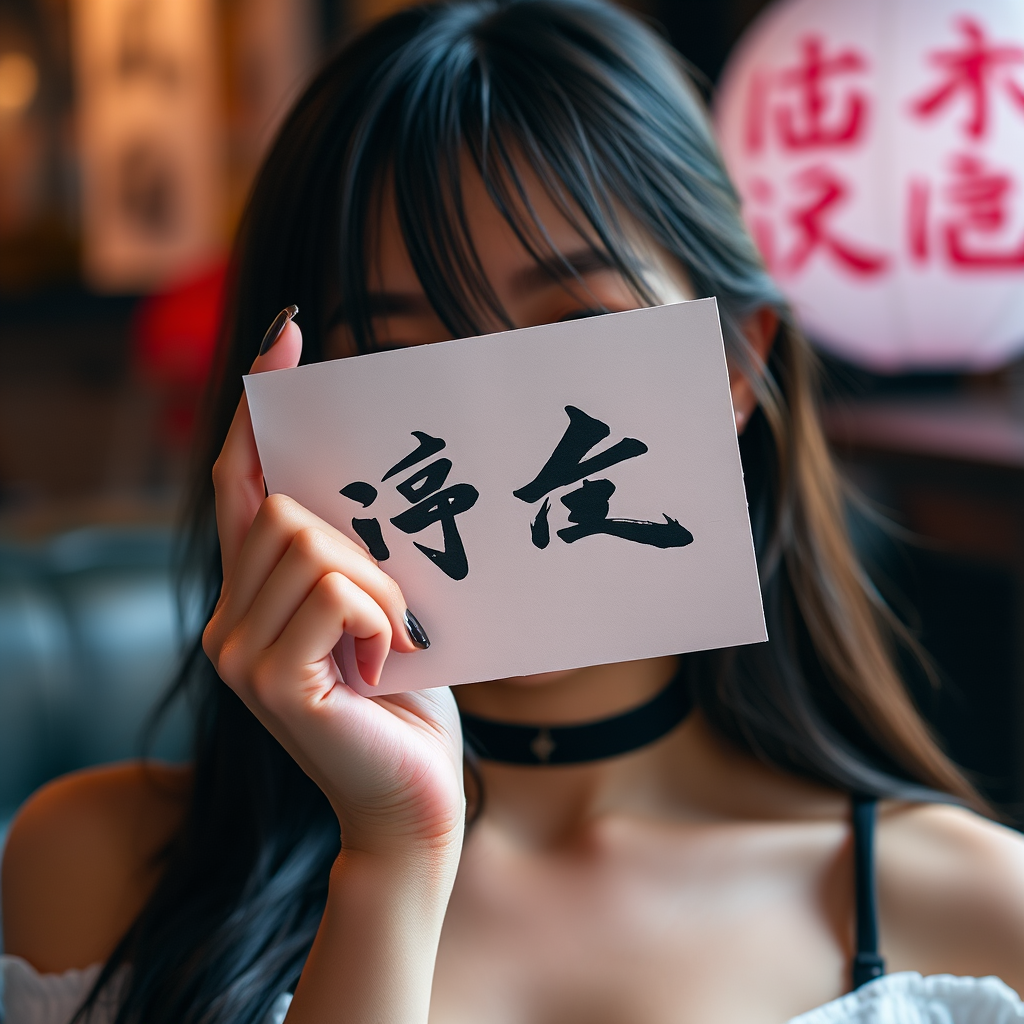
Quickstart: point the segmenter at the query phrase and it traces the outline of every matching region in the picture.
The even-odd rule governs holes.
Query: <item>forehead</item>
[[[462,206],[468,236],[486,277],[494,283],[511,272],[535,261],[491,197],[481,175],[469,155],[463,153],[459,167]],[[394,175],[390,173],[379,194],[375,219],[371,219],[367,242],[368,273],[367,284],[370,291],[412,291],[421,289],[401,231],[395,197]],[[516,219],[528,225],[535,220],[542,226],[543,236],[536,238],[543,250],[550,248],[561,253],[576,251],[585,246],[600,248],[596,235],[587,227],[581,214],[576,225],[558,207],[534,170],[522,160],[517,170],[526,200],[517,202]],[[459,213],[452,208],[451,219],[456,222]]]

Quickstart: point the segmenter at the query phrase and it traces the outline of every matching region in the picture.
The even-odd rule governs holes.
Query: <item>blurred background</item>
[[[349,32],[403,4],[373,0],[0,0],[0,829],[31,790],[61,772],[139,752],[139,729],[172,672],[181,636],[197,625],[172,588],[173,534],[198,404],[209,366],[220,310],[226,251],[260,159],[280,119],[316,66]],[[919,269],[912,281],[886,233],[893,209],[878,174],[862,168],[868,131],[885,124],[885,94],[870,94],[872,3],[780,2],[748,33],[765,0],[634,0],[690,62],[710,100],[759,245],[819,344],[826,375],[826,424],[849,477],[896,528],[883,530],[870,515],[850,513],[856,540],[879,588],[932,652],[941,686],[911,674],[915,697],[954,758],[1017,821],[1024,806],[1024,322],[1005,295],[1024,293],[1024,222],[1010,205],[1017,182],[997,169],[1024,166],[1024,144],[1014,132],[1024,107],[1024,24],[993,29],[1005,4],[972,0],[958,22],[944,0],[923,0],[942,15],[921,39],[923,74],[955,75],[924,84],[916,109],[924,129],[963,135],[948,152],[916,148],[931,163],[909,172],[909,267]],[[154,753],[174,760],[188,755],[179,710],[152,741]],[[966,327],[946,336],[953,316],[919,291],[927,281],[966,312]],[[977,83],[989,72],[1001,100],[998,133]],[[964,30],[964,16],[991,32],[1019,30],[1012,47]],[[902,311],[885,323],[856,320],[886,288],[879,309]],[[817,297],[854,311],[834,330]],[[939,327],[911,315],[916,307],[941,310]],[[960,175],[929,192],[931,171]],[[850,25],[840,8],[855,7],[862,24]],[[972,59],[973,79],[954,77]]]

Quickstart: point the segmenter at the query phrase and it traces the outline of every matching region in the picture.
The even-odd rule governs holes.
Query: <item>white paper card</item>
[[[361,693],[383,693],[495,679],[767,640],[716,302],[704,299],[256,374],[244,379],[268,492],[287,494],[345,533],[387,547],[381,566],[395,579],[432,641],[429,651],[389,655],[379,687],[370,689],[358,676],[348,641],[339,645],[339,663],[347,683]]]

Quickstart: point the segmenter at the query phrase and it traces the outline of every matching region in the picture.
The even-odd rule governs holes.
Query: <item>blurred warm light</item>
[[[76,108],[82,194],[83,261],[86,280],[96,290],[116,293],[147,291],[193,272],[218,256],[223,244],[223,158],[217,28],[217,0],[75,0],[70,4],[72,49],[76,71]]]
[[[32,102],[37,92],[39,77],[36,63],[26,54],[18,52],[8,52],[0,55],[0,113],[9,114],[18,114],[24,111]]]

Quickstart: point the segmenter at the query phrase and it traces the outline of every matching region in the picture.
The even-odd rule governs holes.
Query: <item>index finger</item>
[[[213,468],[213,479],[216,502],[216,518],[221,550],[224,579],[228,578],[233,571],[246,536],[265,496],[265,486],[246,396],[244,390],[220,453]],[[302,343],[301,331],[291,318],[299,311],[292,305],[281,312],[268,330],[261,352],[252,365],[251,372],[256,373],[296,366],[301,355]],[[283,318],[283,327],[278,323]]]

